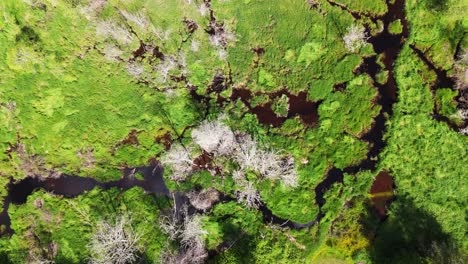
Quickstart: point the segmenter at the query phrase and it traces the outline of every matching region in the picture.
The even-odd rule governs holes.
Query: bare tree
[[[121,44],[127,45],[131,43],[133,41],[133,37],[129,31],[127,29],[120,26],[115,23],[116,22],[110,21],[99,21],[96,27],[96,32],[97,36],[110,37],[117,41]]]
[[[201,16],[205,17],[209,12],[210,11],[206,4],[207,3],[202,3],[198,8],[198,10]]]
[[[142,29],[146,29],[150,24],[150,22],[146,15],[140,12],[135,14],[130,13],[126,11],[121,11],[122,15],[126,18],[125,19],[131,22],[135,25],[136,25]]]
[[[202,218],[198,215],[188,215],[187,207],[183,207],[178,213],[176,208],[174,208],[171,216],[165,216],[160,219],[160,225],[162,230],[167,234],[171,240],[179,240],[181,247],[177,253],[167,250],[161,257],[161,263],[186,264],[196,264],[203,263],[208,255],[204,245],[203,237],[208,233],[202,228]]]
[[[367,43],[368,37],[365,31],[364,27],[360,26],[353,25],[348,28],[348,32],[346,34],[343,38],[345,45],[345,46],[349,51],[354,52],[358,50]]]
[[[226,61],[228,57],[228,54],[226,50],[224,49],[218,49],[217,52],[218,58],[223,61]]]
[[[111,263],[118,264],[134,263],[137,259],[137,253],[138,251],[137,244],[140,238],[132,228],[130,220],[127,217],[123,216],[117,219],[115,223],[111,224],[105,221],[99,221],[96,232],[93,236],[89,246],[91,257],[90,263],[95,264],[107,264]]]
[[[242,190],[241,191],[237,191],[237,200],[239,203],[243,203],[245,205],[249,208],[258,208],[261,202],[260,200],[260,196],[259,194],[251,182],[246,182],[248,183],[245,183]]]
[[[244,181],[245,177],[241,172],[246,169],[250,169],[260,174],[262,177],[274,180],[279,178],[286,186],[297,187],[297,174],[295,168],[294,160],[291,155],[286,158],[271,150],[260,149],[257,142],[250,135],[237,133],[233,133],[230,128],[221,122],[222,117],[214,121],[203,121],[197,128],[192,131],[192,138],[202,149],[217,156],[223,156],[233,159],[240,165],[241,170],[232,175],[238,184]],[[180,146],[174,145],[163,160],[164,164],[171,165],[174,173],[172,179],[180,181],[184,180],[191,173],[193,163],[187,151]]]
[[[197,143],[201,148],[210,153],[221,156],[222,155],[227,155],[231,154],[233,150],[235,145],[235,141],[234,134],[229,127],[224,124],[219,120],[213,121],[203,121],[200,126],[192,131],[192,137],[195,143]]]
[[[464,127],[466,128],[461,128],[459,131],[460,134],[463,135],[468,136],[468,127]]]
[[[41,245],[41,242],[36,240],[38,239],[36,237],[35,240],[32,245],[30,245],[31,249],[28,253],[27,262],[29,264],[53,264],[55,263],[54,258],[56,258],[58,251],[58,247],[57,243],[53,240],[50,244],[49,242],[46,248],[45,245]],[[36,236],[31,233],[31,236]]]
[[[209,189],[198,192],[194,191],[189,192],[186,197],[188,197],[190,202],[196,209],[206,211],[210,209],[218,200],[219,202],[219,192],[213,188],[209,188]]]
[[[468,255],[461,253],[453,242],[441,242],[433,241],[430,247],[427,248],[427,253],[433,261],[432,263],[447,264],[463,264],[468,262]]]
[[[171,29],[169,29],[165,30],[154,27],[154,25],[151,25],[151,30],[160,40],[164,42],[165,41],[169,40],[169,38],[172,32]]]
[[[93,10],[99,12],[104,8],[108,1],[109,0],[90,0],[89,3],[89,7]]]
[[[190,51],[197,52],[198,52],[200,48],[200,43],[197,41],[192,39],[190,49],[192,50]]]
[[[197,215],[194,215],[190,217],[187,217],[185,222],[184,224],[184,228],[180,236],[181,240],[181,243],[186,246],[190,246],[192,244],[197,244],[202,245],[204,244],[203,240],[203,236],[207,235],[208,233],[202,227],[201,216]]]
[[[298,182],[298,176],[297,172],[295,168],[295,162],[294,158],[290,155],[289,156],[281,160],[280,167],[281,174],[280,175],[280,179],[281,177],[283,183],[287,186],[293,187],[297,187],[299,183]]]
[[[199,244],[194,244],[189,247],[184,249],[178,253],[173,252],[169,250],[164,251],[161,257],[161,263],[168,264],[199,264],[204,263],[208,255],[206,250],[203,245]]]
[[[258,165],[258,154],[260,150],[258,150],[257,142],[252,139],[250,135],[238,135],[237,138],[238,146],[234,154],[234,158],[241,167],[243,169],[247,168],[251,168],[256,169]]]
[[[18,169],[23,172],[25,176],[28,176],[42,178],[57,178],[62,174],[54,169],[47,168],[45,160],[42,156],[37,155],[28,153],[26,146],[22,144],[18,144],[15,150],[18,156],[20,163]]]
[[[258,154],[255,169],[263,176],[270,179],[276,179],[280,177],[281,173],[281,169],[279,156],[273,151],[269,150],[260,150]]]
[[[90,20],[98,15],[99,15],[106,5],[108,1],[109,0],[90,0],[88,4],[80,8],[80,12],[86,19]]]
[[[165,215],[161,216],[159,223],[162,230],[167,234],[171,240],[180,240],[181,244],[187,245],[195,241],[199,242],[203,244],[202,236],[206,235],[207,233],[202,227],[202,220],[201,216],[196,214],[190,215],[188,212],[188,208],[186,204],[183,207],[178,209],[174,207],[170,215]]]
[[[292,187],[296,187],[298,183],[298,176],[295,169],[294,159],[291,155],[285,158],[281,157],[275,153],[270,151],[265,151],[260,156],[264,162],[260,164],[260,173],[267,178],[272,179],[281,179],[284,185]]]
[[[459,65],[463,65],[461,66],[466,67],[468,64],[468,49],[464,48],[463,48],[460,55],[458,56],[457,63]]]
[[[312,8],[316,8],[321,4],[316,0],[307,0],[307,2],[310,6]]]
[[[461,119],[466,120],[468,120],[468,109],[465,109],[462,108],[458,109],[458,115]]]
[[[468,49],[462,49],[461,54],[457,56],[457,60],[454,63],[454,73],[452,76],[455,80],[455,87],[453,87],[459,91],[458,104],[459,102],[458,116],[465,121],[468,120],[468,66]],[[468,135],[468,127],[464,127],[459,130],[460,135]]]
[[[178,144],[173,144],[170,149],[162,160],[162,163],[171,167],[172,171],[171,179],[177,181],[184,181],[192,172],[193,161],[190,155],[190,148],[188,149]]]
[[[129,63],[127,66],[127,70],[130,75],[136,78],[140,77],[144,72],[145,71],[143,65],[142,65],[139,63]]]
[[[172,56],[165,56],[163,61],[160,62],[155,68],[155,69],[159,74],[160,72],[161,77],[160,81],[163,83],[166,83],[170,72],[175,69],[178,65],[177,60]]]
[[[110,61],[117,61],[123,53],[124,52],[114,45],[106,44],[103,50],[103,51],[105,58]]]
[[[77,152],[77,156],[82,160],[81,166],[85,168],[93,168],[95,164],[96,161],[95,157],[93,153],[94,150],[91,148],[83,148]]]
[[[214,32],[210,36],[210,42],[213,46],[218,47],[226,48],[228,44],[236,41],[236,37],[233,31],[232,31],[225,25],[224,24],[220,25],[215,21],[211,21],[210,23],[210,27],[212,28]]]
[[[455,88],[461,91],[464,91],[468,89],[468,49],[463,49],[461,53],[457,58],[457,59],[454,64],[454,73],[452,77],[454,77],[455,81]]]
[[[164,233],[168,235],[170,240],[177,240],[180,235],[182,231],[183,226],[181,222],[181,220],[176,210],[178,209],[174,208],[171,214],[172,215],[162,215],[159,220],[159,225],[161,229]]]
[[[197,242],[191,244],[187,246],[185,246],[185,249],[182,254],[179,254],[176,260],[175,264],[185,264],[183,263],[192,264],[197,264],[204,263],[206,259],[208,256],[208,254],[203,244]]]
[[[234,172],[233,170],[232,176],[234,180],[237,185],[241,185],[246,182],[246,180],[244,172],[241,170],[235,170]]]
[[[294,158],[291,156],[284,158],[277,153],[271,150],[265,150],[259,149],[257,142],[247,135],[238,136],[239,147],[236,149],[234,158],[238,162],[242,169],[251,169],[257,172],[262,176],[269,179],[281,179],[286,186],[296,187],[298,183],[298,176],[295,169]]]

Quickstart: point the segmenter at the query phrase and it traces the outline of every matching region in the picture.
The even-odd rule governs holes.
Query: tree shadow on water
[[[432,263],[443,264],[468,263],[466,257],[458,250],[456,245],[450,235],[444,233],[438,221],[428,212],[416,206],[412,200],[406,197],[398,197],[391,205],[388,218],[373,227],[374,238],[368,249],[369,254],[373,263],[383,264],[387,263],[395,264],[399,263],[404,264],[413,264]],[[376,222],[369,219],[368,223]],[[370,232],[369,227],[365,231]]]

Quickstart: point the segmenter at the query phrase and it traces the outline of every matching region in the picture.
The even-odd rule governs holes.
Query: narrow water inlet
[[[394,64],[399,54],[409,35],[409,31],[408,22],[405,16],[405,0],[395,0],[393,4],[388,0],[387,1],[388,12],[382,16],[376,16],[372,20],[382,20],[384,25],[382,31],[374,36],[370,35],[370,29],[367,25],[366,31],[369,36],[368,41],[373,47],[376,53],[383,56],[383,69],[377,62],[377,55],[365,58],[358,69],[358,73],[365,73],[369,75],[373,81],[373,85],[378,89],[378,97],[377,104],[381,106],[380,112],[374,119],[373,126],[360,138],[369,143],[369,149],[367,153],[367,157],[358,164],[344,168],[343,171],[349,174],[356,174],[362,170],[375,170],[379,154],[386,145],[384,139],[384,135],[386,127],[385,124],[389,116],[393,115],[393,105],[398,99],[398,89],[394,73]],[[396,20],[400,20],[403,28],[401,34],[391,34],[388,30],[390,23]],[[385,84],[380,84],[377,80],[377,74],[382,70],[388,71],[388,78]]]
[[[394,199],[395,197],[394,193],[395,185],[393,177],[386,171],[381,171],[376,177],[374,181],[370,190],[371,204],[380,219],[383,220],[387,217],[387,209],[390,204]]]
[[[338,183],[343,183],[344,176],[342,171],[336,167],[332,167],[334,168],[329,169],[324,180],[318,184],[315,188],[315,200],[320,209],[322,208],[326,201],[324,198],[325,192],[331,188],[333,184]]]

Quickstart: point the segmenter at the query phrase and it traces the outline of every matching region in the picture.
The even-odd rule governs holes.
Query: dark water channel
[[[373,157],[377,157],[386,144],[383,139],[387,117],[393,115],[393,105],[397,99],[397,86],[394,73],[394,63],[409,34],[408,24],[405,15],[405,7],[404,0],[395,0],[394,4],[390,4],[387,0],[388,11],[384,16],[378,19],[383,20],[384,26],[383,31],[375,36],[371,36],[368,41],[373,47],[377,54],[382,54],[384,67],[383,70],[377,62],[377,56],[370,57],[364,60],[363,69],[365,69],[364,73],[368,73],[373,81],[373,85],[378,88],[379,96],[377,103],[382,107],[379,115],[375,118],[373,127],[366,133],[361,138],[368,142],[371,146],[366,159],[356,166],[345,168],[345,172],[354,174],[361,170],[374,170],[378,160]],[[402,25],[402,33],[394,35],[388,32],[389,23],[396,20],[400,20]],[[382,70],[388,71],[388,78],[386,83],[382,85],[376,81],[376,74]]]
[[[315,190],[316,203],[319,207],[320,208],[325,204],[325,200],[323,196],[324,196],[327,190],[330,189],[333,184],[338,183],[343,183],[344,176],[342,171],[336,167],[332,167],[334,168],[329,169],[326,175],[326,178],[316,186],[314,192]]]
[[[454,89],[455,85],[455,80],[448,74],[446,70],[436,67],[432,61],[426,57],[425,53],[419,49],[413,44],[411,44],[410,47],[415,53],[421,61],[425,64],[428,69],[436,74],[436,80],[432,83],[430,87],[432,94],[434,102],[432,118],[440,122],[444,122],[453,130],[458,132],[458,130],[464,128],[468,127],[468,120],[466,120],[460,124],[458,124],[446,116],[442,115],[440,112],[439,106],[437,105],[436,94],[436,90],[444,88],[449,88]],[[460,101],[463,91],[460,91],[458,96],[456,97],[459,107],[467,108],[466,102]]]
[[[268,126],[277,127],[283,124],[288,119],[297,116],[299,117],[304,125],[311,127],[317,124],[319,118],[318,113],[318,107],[321,101],[317,102],[307,100],[307,92],[301,92],[297,95],[291,94],[288,90],[284,89],[276,92],[266,94],[270,99],[279,98],[285,95],[289,101],[289,108],[286,116],[279,116],[273,111],[271,102],[267,102],[253,107],[249,101],[254,97],[251,91],[245,88],[234,88],[230,99],[231,101],[240,100],[246,105],[249,110],[249,112],[255,115],[260,123]],[[263,93],[255,93],[255,96],[259,96]]]
[[[342,170],[334,167],[328,171],[324,180],[318,184],[315,190],[315,201],[320,209],[320,214],[322,214],[321,208],[325,203],[324,195],[327,190],[331,188],[334,183],[343,183],[343,173],[354,175],[363,170],[374,171],[378,162],[378,156],[386,145],[383,137],[386,129],[385,124],[387,118],[393,114],[393,104],[397,101],[398,91],[394,73],[394,63],[405,42],[409,35],[408,23],[405,16],[405,0],[395,0],[393,4],[388,0],[387,1],[388,12],[382,16],[375,16],[370,18],[373,21],[381,20],[384,24],[383,31],[374,36],[370,35],[370,28],[366,25],[366,31],[369,37],[368,41],[373,47],[376,53],[383,56],[384,69],[377,62],[377,56],[372,56],[364,59],[363,62],[357,70],[356,74],[367,74],[372,78],[373,84],[378,90],[378,98],[376,104],[380,105],[381,109],[379,113],[374,119],[371,129],[362,135],[361,139],[367,142],[370,146],[366,158],[362,160],[356,165],[347,167]],[[390,23],[396,20],[400,20],[402,25],[402,32],[399,34],[391,34],[388,30]],[[375,76],[382,70],[388,71],[388,78],[385,84],[379,84]],[[361,18],[361,14],[354,12],[350,14],[357,19]],[[349,10],[343,6],[335,3],[333,5],[341,8],[349,13]],[[378,179],[383,178],[381,175]]]
[[[0,217],[0,225],[5,226],[2,234],[9,233],[13,231],[10,226],[11,222],[8,213],[9,204],[23,204],[27,201],[27,197],[37,190],[42,189],[56,195],[61,195],[68,198],[73,198],[97,187],[101,188],[105,190],[112,188],[119,188],[123,190],[127,190],[134,187],[139,187],[150,193],[160,196],[165,196],[170,197],[170,193],[164,182],[162,175],[163,170],[161,166],[157,163],[150,166],[144,166],[133,168],[126,168],[122,170],[123,174],[122,178],[118,180],[106,182],[100,182],[92,178],[82,177],[63,174],[56,178],[46,178],[28,177],[15,183],[12,178],[7,186],[8,194],[4,201],[4,207]],[[138,173],[144,176],[142,181],[133,176]]]
[[[24,204],[27,200],[28,196],[39,189],[42,189],[50,193],[63,196],[67,198],[73,198],[78,196],[97,187],[106,190],[112,188],[118,188],[124,191],[134,187],[139,187],[149,193],[174,199],[174,206],[179,210],[183,208],[183,205],[190,205],[186,194],[178,192],[171,193],[167,187],[163,177],[163,169],[158,162],[150,166],[144,166],[132,168],[126,168],[122,170],[123,176],[121,179],[107,182],[100,182],[92,178],[69,175],[62,175],[57,178],[50,178],[42,179],[33,177],[29,177],[17,182],[11,181],[8,185],[8,195],[5,197],[3,210],[0,215],[0,225],[5,228],[1,230],[0,235],[11,234],[15,231],[11,229],[11,222],[8,213],[9,204]],[[310,226],[315,223],[317,219],[305,224],[295,222],[275,216],[265,203],[261,203],[258,209],[263,215],[264,224],[276,224],[283,227],[296,228],[304,228]],[[236,198],[227,194],[221,193],[221,198],[219,202],[223,202],[236,201]],[[138,173],[144,176],[142,181],[133,176]],[[197,210],[189,206],[189,213],[193,213]]]

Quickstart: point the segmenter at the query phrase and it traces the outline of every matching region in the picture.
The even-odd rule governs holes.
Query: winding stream
[[[384,16],[373,16],[372,21],[380,20],[384,23],[383,31],[374,36],[371,35],[369,27],[365,28],[369,37],[368,42],[371,43],[375,51],[378,55],[383,54],[384,69],[377,62],[377,55],[365,58],[358,70],[358,74],[362,74],[366,73],[372,78],[374,87],[377,87],[379,96],[377,102],[382,107],[380,112],[374,119],[374,123],[371,129],[360,138],[369,143],[370,147],[368,151],[366,159],[362,160],[359,164],[347,167],[342,170],[334,167],[327,172],[327,175],[323,181],[319,183],[315,189],[315,201],[320,209],[319,215],[323,215],[321,208],[326,202],[323,197],[328,189],[330,189],[333,184],[343,182],[343,172],[349,174],[354,175],[363,170],[374,171],[379,160],[378,156],[386,145],[383,137],[386,129],[385,125],[386,119],[393,114],[393,104],[397,101],[398,91],[394,73],[394,63],[405,42],[409,35],[408,23],[405,16],[405,0],[395,0],[393,4],[386,0],[388,11]],[[400,20],[402,25],[402,33],[393,35],[389,33],[388,29],[391,22],[396,20]],[[382,85],[377,82],[376,75],[382,70],[388,71],[388,78],[386,83]],[[339,7],[348,12],[348,10],[341,5],[331,4]],[[357,19],[358,13],[354,12],[350,14]]]
[[[378,162],[378,156],[386,144],[383,138],[385,131],[385,123],[388,117],[393,114],[393,105],[397,100],[397,86],[394,74],[394,63],[409,34],[408,23],[405,17],[405,0],[395,0],[393,4],[387,0],[388,12],[382,16],[376,16],[372,18],[373,21],[382,20],[384,25],[382,32],[370,37],[368,41],[373,47],[377,54],[383,54],[383,68],[378,64],[376,55],[364,59],[362,64],[359,68],[357,74],[367,74],[373,79],[373,84],[378,90],[378,97],[377,104],[381,105],[381,111],[375,118],[372,128],[360,138],[369,143],[370,147],[366,157],[359,164],[340,169],[333,167],[329,169],[324,180],[315,187],[315,202],[319,207],[319,213],[316,218],[307,223],[299,223],[278,217],[263,203],[259,207],[265,223],[272,223],[291,228],[306,228],[320,221],[323,216],[322,208],[326,201],[323,197],[333,184],[343,182],[344,173],[355,175],[362,170],[374,171]],[[39,189],[69,198],[75,197],[97,187],[107,190],[114,187],[126,190],[135,187],[139,187],[149,193],[172,198],[162,176],[163,170],[159,163],[151,165],[124,169],[122,178],[116,181],[100,182],[92,178],[69,175],[62,175],[57,178],[40,179],[32,177],[28,177],[18,182],[11,180],[8,186],[8,195],[5,199],[3,211],[0,215],[0,224],[4,226],[3,234],[11,234],[10,219],[8,215],[8,208],[10,204],[23,204],[32,192]],[[318,118],[317,109],[320,102],[313,102],[307,101],[305,92],[293,96],[284,90],[269,96],[274,97],[285,94],[293,103],[287,117],[278,117],[271,109],[269,105],[249,107],[248,99],[252,97],[251,91],[240,89],[234,89],[233,94],[229,100],[242,100],[252,112],[256,114],[261,123],[274,126],[278,126],[288,118],[298,115],[305,124],[311,126],[317,123]],[[393,35],[388,32],[389,23],[396,20],[400,20],[403,27],[402,33]],[[382,85],[377,82],[376,75],[381,70],[388,70],[388,81]],[[222,202],[234,200],[234,197],[222,193]],[[131,176],[135,173],[140,173],[145,177],[141,180]],[[221,90],[225,88],[217,84],[214,90]],[[222,78],[218,77],[213,83],[220,83]],[[353,12],[351,15],[361,17],[358,13]],[[179,195],[182,200],[184,195]],[[367,28],[368,34],[371,29]],[[375,186],[380,186],[377,182]]]
[[[8,185],[8,195],[5,197],[3,210],[0,216],[0,225],[5,226],[2,234],[11,234],[15,231],[10,228],[11,222],[8,213],[9,204],[23,204],[27,201],[27,197],[33,193],[36,189],[42,189],[50,193],[57,195],[61,195],[68,198],[73,198],[78,196],[97,187],[106,190],[112,188],[119,188],[123,190],[127,190],[134,187],[139,187],[147,192],[161,196],[171,197],[170,192],[163,179],[163,168],[157,163],[150,166],[144,166],[133,168],[127,168],[123,169],[123,176],[120,180],[105,182],[99,182],[93,178],[68,175],[63,174],[56,178],[47,178],[27,177],[17,182],[11,179]],[[139,173],[144,176],[143,180],[136,179],[134,176],[135,173]]]
[[[112,188],[118,188],[125,191],[134,187],[139,187],[149,193],[154,194],[160,197],[166,197],[174,200],[175,207],[179,209],[185,204],[190,205],[187,197],[185,193],[175,192],[170,192],[165,183],[163,176],[163,169],[157,161],[151,165],[132,168],[126,168],[122,170],[123,176],[121,179],[107,182],[100,182],[90,177],[83,177],[63,174],[57,178],[47,178],[27,177],[17,182],[11,179],[8,185],[8,195],[5,197],[3,210],[0,215],[0,225],[5,227],[0,235],[10,235],[15,232],[11,228],[11,222],[8,213],[9,204],[23,204],[27,201],[27,197],[37,190],[42,189],[50,193],[63,196],[67,198],[73,198],[93,189],[98,188],[105,190]],[[283,227],[296,228],[302,228],[310,226],[316,222],[315,220],[305,224],[298,223],[290,220],[284,219],[273,214],[266,204],[261,203],[258,209],[263,215],[264,223],[270,224],[276,224]],[[236,198],[228,194],[221,193],[221,198],[219,202],[223,202],[236,201]],[[144,176],[142,181],[133,176],[138,173]],[[195,209],[189,205],[189,212],[194,213]]]

